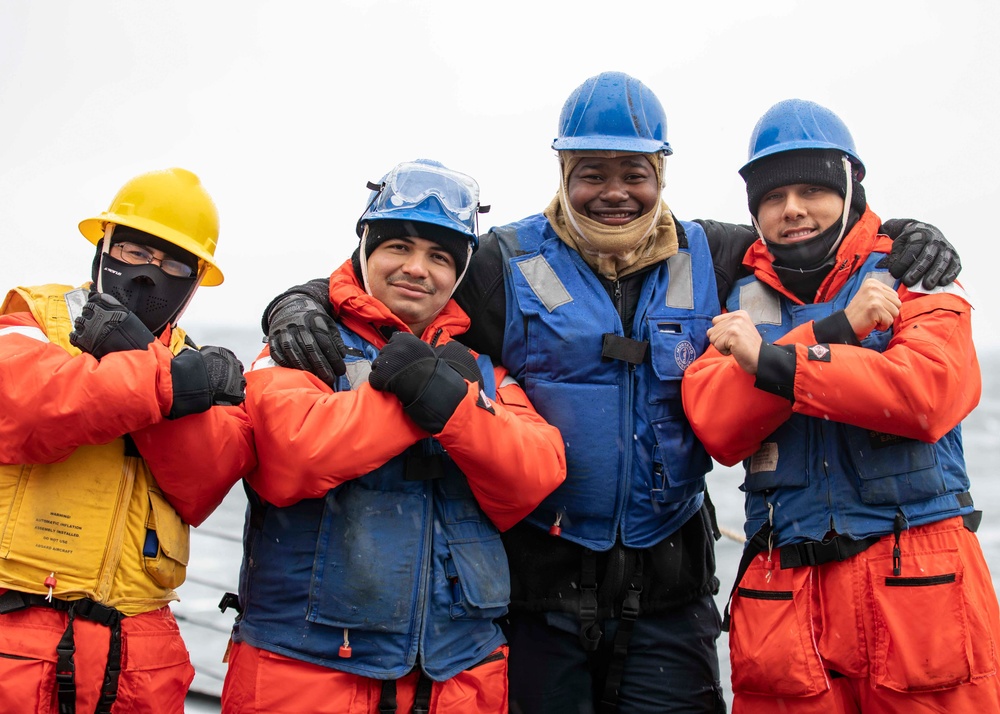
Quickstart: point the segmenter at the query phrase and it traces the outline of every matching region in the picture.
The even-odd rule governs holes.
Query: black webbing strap
[[[636,565],[633,570],[623,603],[618,629],[614,638],[612,654],[605,681],[599,709],[601,714],[612,714],[617,711],[617,702],[629,644],[640,609],[640,597],[642,590],[643,568],[643,551],[638,551]]]
[[[785,569],[804,566],[819,565],[826,563],[845,560],[866,550],[879,541],[882,536],[871,536],[863,539],[853,540],[840,535],[821,542],[814,541],[781,546],[779,550],[780,568]],[[730,625],[729,609],[733,595],[754,558],[760,553],[768,549],[768,540],[773,528],[766,522],[747,542],[739,565],[733,587],[725,609],[722,630],[728,632]]]
[[[236,609],[237,614],[241,615],[243,610],[237,593],[230,592],[226,592],[221,599],[218,606],[221,612],[224,613],[230,608]]]
[[[968,530],[973,533],[977,532],[982,520],[983,512],[976,510],[962,516],[964,527]]]
[[[880,540],[882,536],[871,536],[863,539],[853,540],[840,535],[821,542],[807,542],[782,546],[779,553],[781,569],[785,569],[804,566],[819,565],[830,562],[845,560],[868,549]]]
[[[413,714],[429,714],[431,694],[433,682],[421,669],[416,686],[415,699],[413,709]]]
[[[0,598],[0,615],[29,607],[42,607],[67,612],[68,620],[67,627],[57,645],[56,686],[60,714],[75,714],[75,645],[73,633],[74,618],[81,618],[107,627],[110,631],[108,656],[100,697],[94,714],[110,714],[111,708],[117,696],[121,667],[121,623],[124,616],[117,610],[86,598],[70,601],[55,599],[49,601],[45,596],[8,590]]]
[[[109,649],[100,699],[95,714],[110,714],[112,706],[117,696],[121,667],[122,644],[121,639],[121,624],[123,616],[118,610],[103,605],[89,599],[82,599],[71,602],[72,609],[71,613],[78,617],[103,625],[110,630]]]
[[[433,681],[420,669],[415,688],[415,698],[412,710],[413,714],[429,714]],[[397,710],[397,689],[396,680],[384,680],[382,683],[379,704],[379,714],[394,714]]]
[[[75,664],[74,660],[75,648],[73,628],[73,612],[69,609],[67,627],[57,645],[57,660],[55,672],[58,705],[60,714],[75,714]]]
[[[602,635],[597,619],[598,602],[597,598],[596,553],[590,549],[583,549],[581,568],[581,598],[579,607],[580,627],[579,635],[581,644],[585,652],[592,652],[596,651]]]
[[[743,554],[737,569],[735,580],[724,611],[722,630],[728,632],[730,628],[730,604],[739,584],[756,555],[768,549],[768,539],[773,529],[769,523],[765,523],[745,544]]]
[[[605,332],[602,336],[602,351],[601,355],[604,360],[619,360],[635,365],[643,364],[649,345],[648,341],[639,341]]]
[[[379,714],[395,714],[397,708],[396,685],[396,680],[383,680],[381,688],[381,693],[379,703]]]

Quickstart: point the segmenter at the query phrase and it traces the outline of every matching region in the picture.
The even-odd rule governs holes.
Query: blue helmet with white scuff
[[[573,91],[566,101],[560,114],[558,134],[551,147],[558,151],[601,150],[670,155],[672,150],[667,140],[667,122],[664,109],[654,93],[640,81],[622,72],[605,72],[588,79]]]
[[[449,169],[437,161],[419,159],[397,165],[376,184],[368,183],[372,191],[364,213],[357,223],[357,232],[360,238],[366,224],[383,220],[405,221],[427,224],[451,230],[464,236],[471,242],[473,249],[478,247],[478,213],[487,211],[489,207],[479,205],[479,185],[472,177]]]
[[[773,105],[758,121],[751,135],[747,161],[738,172],[746,179],[753,164],[763,158],[784,152],[805,149],[835,150],[847,155],[854,167],[856,181],[864,178],[865,167],[857,153],[852,135],[843,121],[832,111],[814,102],[798,99],[788,99]]]

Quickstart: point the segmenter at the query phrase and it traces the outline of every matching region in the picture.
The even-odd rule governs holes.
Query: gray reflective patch
[[[872,271],[865,274],[863,280],[871,278],[879,281],[891,288],[895,288],[895,279],[889,272]]]
[[[781,325],[781,319],[780,298],[777,292],[765,284],[758,281],[754,281],[741,286],[739,296],[739,308],[748,312],[754,324],[764,324]]]
[[[554,271],[543,256],[540,255],[517,263],[518,267],[531,289],[550,313],[558,306],[571,302],[572,298]]]
[[[352,391],[358,390],[362,384],[367,383],[371,369],[371,363],[366,360],[359,360],[346,363],[346,375],[351,386]]]
[[[83,288],[78,288],[64,294],[64,299],[66,303],[71,322],[75,322],[76,318],[80,316],[89,296],[89,291]]]
[[[666,297],[666,305],[673,308],[694,309],[693,280],[691,257],[690,253],[678,252],[667,260],[669,275],[668,291]]]

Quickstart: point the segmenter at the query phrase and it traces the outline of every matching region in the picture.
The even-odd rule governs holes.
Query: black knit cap
[[[834,150],[803,149],[773,154],[759,159],[740,171],[746,182],[749,209],[755,217],[760,201],[767,192],[779,187],[795,184],[808,184],[828,187],[838,192],[843,198],[846,194],[845,172],[842,159],[844,153]],[[852,166],[852,207],[859,215],[864,213],[866,206],[865,192],[857,177],[857,167]]]
[[[369,221],[365,255],[366,260],[379,245],[387,240],[410,236],[416,236],[438,244],[453,257],[457,278],[463,274],[468,258],[469,238],[458,232],[438,225],[424,222],[387,219]],[[358,279],[362,280],[359,246],[352,255],[352,263]]]

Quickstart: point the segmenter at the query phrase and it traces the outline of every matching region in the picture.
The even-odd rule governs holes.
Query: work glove
[[[136,315],[108,293],[91,292],[81,314],[74,320],[74,329],[69,336],[69,343],[99,359],[113,352],[144,349],[156,338]]]
[[[475,358],[466,346],[456,341],[451,341],[434,349],[440,358],[445,361],[468,382],[477,382],[481,391],[485,388],[481,371]]]
[[[272,359],[281,366],[310,372],[331,387],[335,387],[336,377],[346,373],[344,358],[347,350],[336,323],[323,307],[310,297],[300,294],[291,294],[278,301],[270,311],[269,321],[268,342]]]
[[[883,223],[882,231],[894,238],[891,252],[876,265],[880,268],[888,268],[893,277],[901,280],[908,287],[912,287],[923,281],[923,286],[929,290],[953,283],[961,270],[960,256],[936,226],[921,222],[905,219],[894,219]]]
[[[183,350],[171,360],[171,373],[173,388],[173,400],[168,419],[175,419],[192,414],[204,412],[215,405],[236,406],[244,401],[246,381],[243,375],[243,365],[233,352],[226,348],[215,346],[204,346],[200,350],[190,349]]]
[[[411,333],[398,330],[391,338],[373,362],[369,382],[374,389],[392,393],[399,399],[405,412],[419,427],[432,434],[436,434],[441,431],[467,393],[467,385],[461,375],[445,360],[440,358],[433,348]]]

